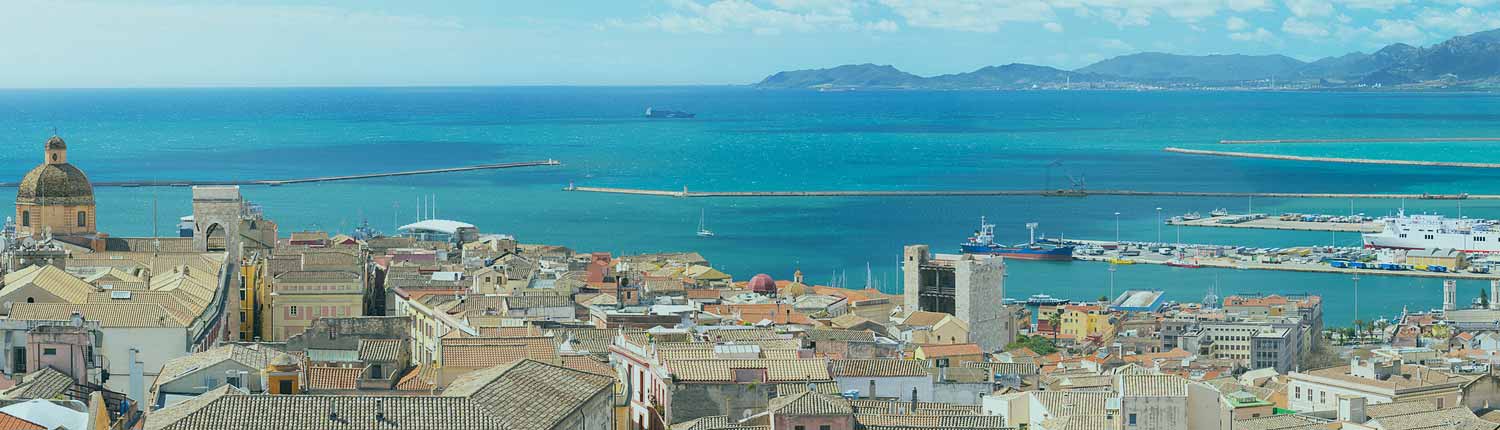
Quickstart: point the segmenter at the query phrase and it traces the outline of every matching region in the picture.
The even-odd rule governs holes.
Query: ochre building
[[[19,235],[41,236],[49,232],[53,235],[83,236],[96,234],[95,215],[95,204],[92,186],[84,173],[76,167],[68,163],[66,143],[59,136],[52,136],[44,145],[44,162],[25,175],[19,184],[16,200],[16,213],[14,221]]]

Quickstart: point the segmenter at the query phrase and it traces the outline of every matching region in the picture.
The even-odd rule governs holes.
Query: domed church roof
[[[65,156],[60,159],[49,157],[50,161],[36,167],[26,174],[18,185],[16,202],[24,204],[49,205],[94,205],[92,185],[81,170],[66,162]],[[66,154],[66,143],[60,138],[54,135],[46,143],[45,148],[49,153]]]
[[[93,204],[92,186],[84,173],[70,164],[45,164],[36,167],[24,176],[18,187],[17,202],[44,205],[70,205]]]

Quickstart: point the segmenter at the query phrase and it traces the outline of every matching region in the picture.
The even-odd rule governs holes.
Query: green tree
[[[1366,324],[1363,320],[1357,319],[1352,323],[1355,327],[1356,334],[1360,335],[1361,338],[1365,332],[1366,328]]]
[[[1479,307],[1488,309],[1490,300],[1488,293],[1486,289],[1481,287],[1479,295]]]
[[[1060,331],[1060,325],[1062,321],[1062,309],[1056,309],[1053,313],[1048,316],[1048,320],[1053,330],[1053,340],[1055,342]]]

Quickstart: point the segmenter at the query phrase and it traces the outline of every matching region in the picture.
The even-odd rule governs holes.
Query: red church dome
[[[771,276],[767,274],[757,274],[749,281],[748,286],[753,292],[761,294],[772,294],[776,292],[776,286],[775,282]]]

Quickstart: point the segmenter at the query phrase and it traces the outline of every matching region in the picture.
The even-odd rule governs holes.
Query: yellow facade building
[[[1062,307],[1062,313],[1060,329],[1060,333],[1065,336],[1069,336],[1080,340],[1089,336],[1102,335],[1113,329],[1114,323],[1112,314],[1102,306],[1092,306],[1075,305]]]
[[[240,315],[239,319],[240,329],[240,341],[254,341],[268,338],[264,330],[270,326],[268,319],[270,315],[267,311],[270,305],[271,293],[271,283],[269,277],[268,259],[264,258],[260,253],[253,253],[244,258],[240,266]]]

